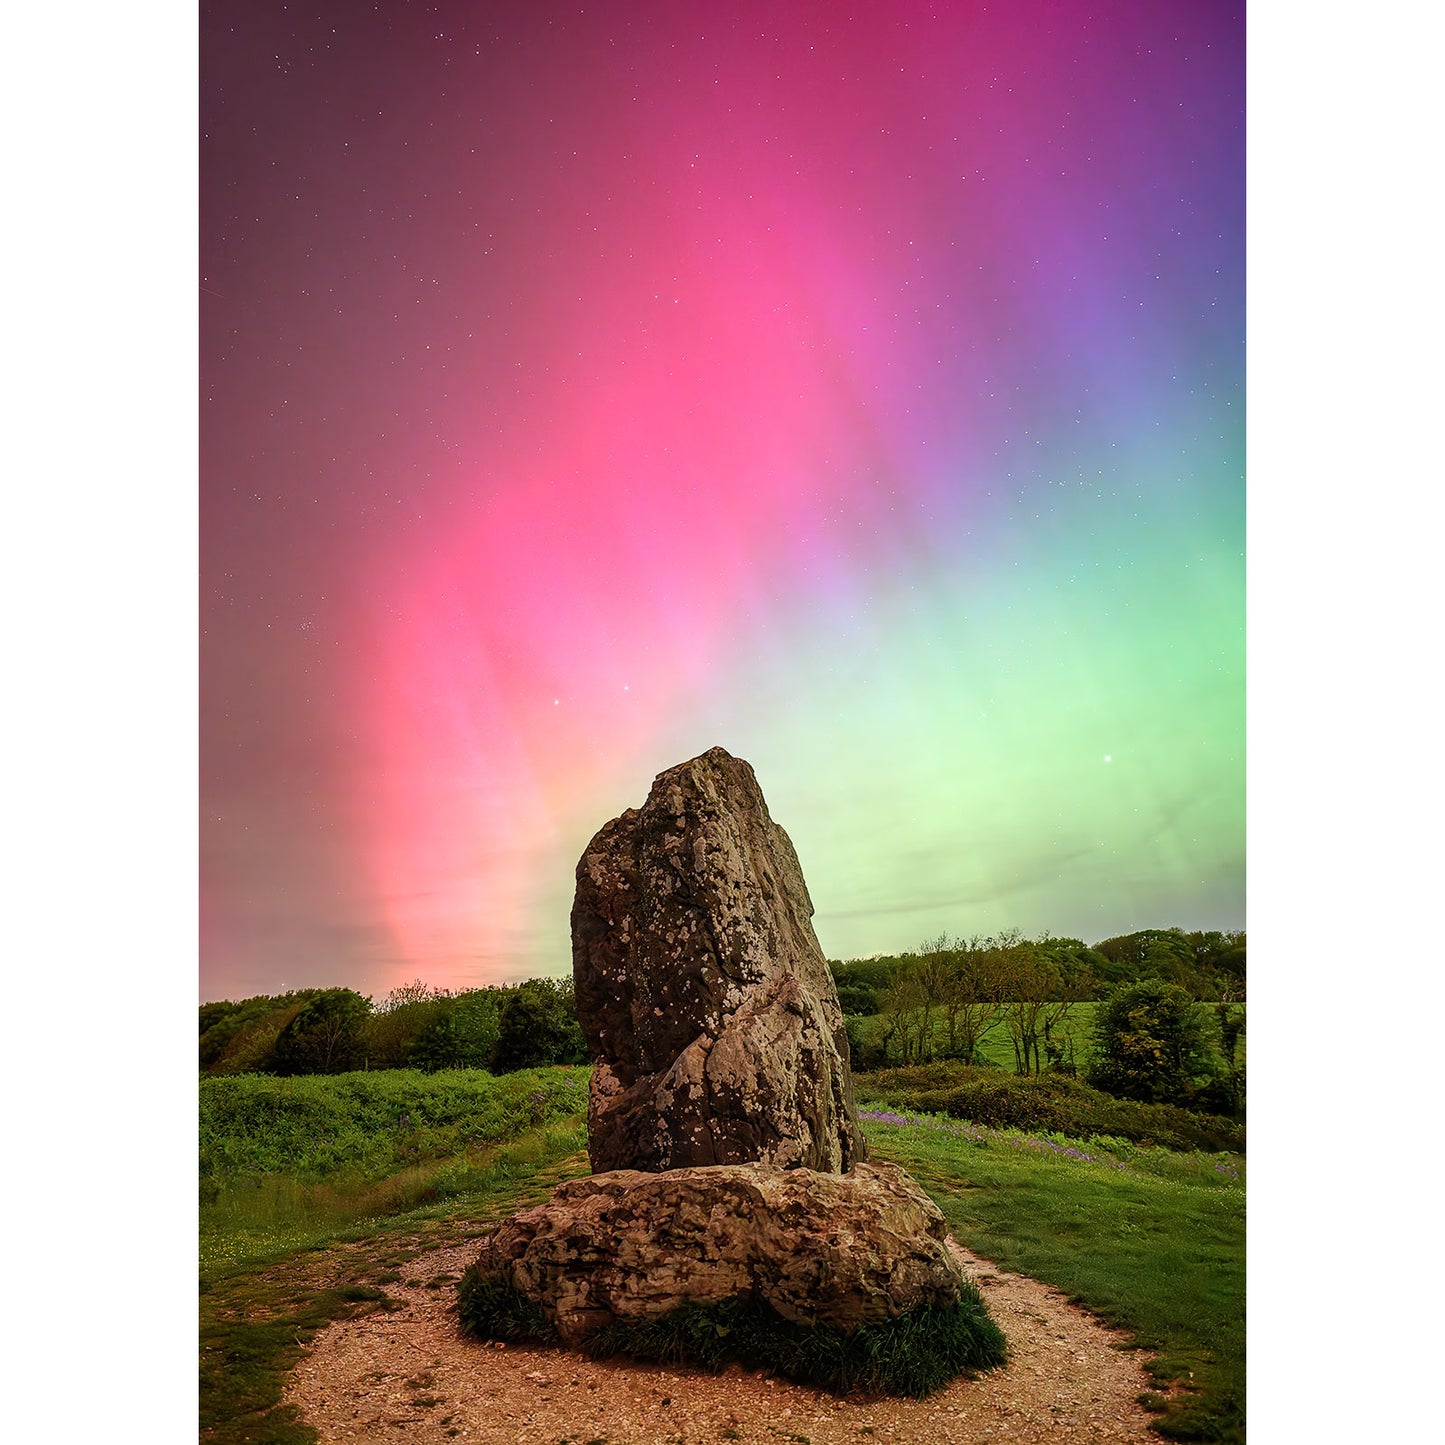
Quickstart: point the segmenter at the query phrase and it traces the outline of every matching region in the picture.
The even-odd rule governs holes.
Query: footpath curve
[[[327,1443],[408,1441],[415,1445],[599,1445],[710,1445],[721,1440],[808,1442],[812,1445],[857,1445],[866,1441],[905,1445],[1060,1442],[1155,1442],[1138,1396],[1153,1387],[1140,1352],[1122,1348],[1123,1337],[1046,1285],[1005,1271],[953,1244],[1009,1341],[1010,1363],[975,1380],[960,1379],[925,1400],[852,1397],[845,1399],[735,1365],[720,1375],[622,1360],[593,1362],[561,1349],[482,1343],[459,1333],[451,1284],[429,1289],[424,1282],[458,1277],[478,1251],[473,1243],[441,1248],[410,1263],[407,1282],[387,1286],[404,1308],[340,1321],[324,1329],[288,1381],[286,1396]]]

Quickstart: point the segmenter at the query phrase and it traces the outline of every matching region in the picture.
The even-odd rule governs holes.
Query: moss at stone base
[[[762,1301],[736,1299],[708,1305],[689,1304],[650,1320],[612,1322],[589,1341],[585,1351],[594,1358],[623,1355],[670,1364],[686,1364],[716,1371],[730,1360],[775,1370],[793,1380],[843,1394],[852,1390],[887,1395],[925,1396],[957,1377],[1002,1365],[1006,1357],[1005,1337],[989,1316],[977,1289],[967,1284],[957,1305],[924,1305],[895,1319],[846,1333],[833,1327],[792,1324]],[[459,1284],[459,1307],[463,1328],[483,1339],[556,1341],[556,1331],[541,1309],[505,1281],[472,1268]]]

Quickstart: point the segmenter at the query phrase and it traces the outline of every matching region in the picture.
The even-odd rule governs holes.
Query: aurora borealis
[[[654,773],[717,743],[753,763],[773,814],[797,844],[828,957],[901,950],[936,932],[1049,931],[1094,940],[1144,926],[1244,927],[1244,23],[1242,7],[1213,3],[572,4],[288,5],[207,1],[201,21],[202,995],[215,998],[341,983],[375,995],[414,977],[452,988],[567,970],[572,868],[593,830],[644,795]]]

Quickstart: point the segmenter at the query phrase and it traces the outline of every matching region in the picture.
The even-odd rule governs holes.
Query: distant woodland
[[[1079,939],[1006,935],[965,939],[942,935],[899,955],[830,962],[857,1070],[953,1061],[990,1068],[1011,1057],[1017,1075],[1056,1073],[1085,1077],[1115,1094],[1237,1113],[1242,1102],[1245,975],[1245,934],[1149,929],[1088,945]],[[392,1069],[484,1069],[496,1075],[541,1065],[591,1062],[575,1014],[571,979],[546,979],[450,993],[415,981],[375,1001],[348,988],[309,989],[200,1005],[199,1063],[203,1075],[254,1073],[293,1075]]]

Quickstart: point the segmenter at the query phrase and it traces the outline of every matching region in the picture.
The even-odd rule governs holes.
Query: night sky
[[[753,763],[772,812],[796,843],[829,957],[900,951],[931,935],[1017,928],[1096,939],[1146,926],[1244,927],[1244,16],[1230,3],[900,4],[278,4],[204,3],[201,20],[201,749],[203,998],[342,983],[374,995],[413,978],[453,988],[568,971],[572,870],[588,838],[666,767],[718,744]]]

